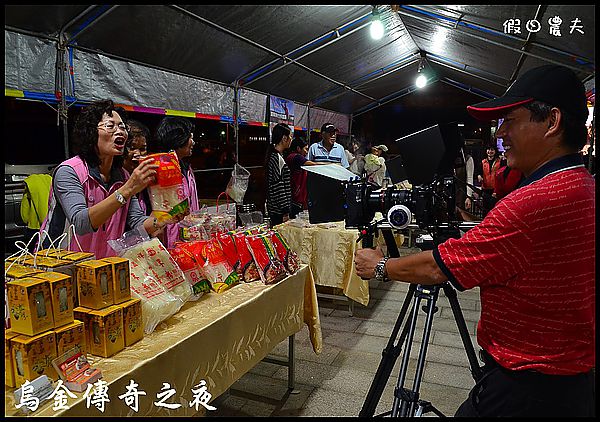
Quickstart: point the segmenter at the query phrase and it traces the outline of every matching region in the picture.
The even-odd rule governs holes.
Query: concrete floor
[[[406,295],[408,284],[399,282],[382,283],[370,280],[370,300],[367,308],[355,302],[353,316],[349,315],[347,301],[319,298],[319,308],[323,338],[323,352],[317,356],[312,350],[306,326],[295,336],[296,369],[294,390],[290,392],[287,387],[287,367],[261,362],[241,378],[224,394],[211,403],[218,408],[207,416],[358,416],[380,363],[383,350],[388,342]],[[434,318],[420,391],[421,399],[428,401],[446,416],[451,416],[465,399],[474,383],[470,373],[468,361],[447,299],[441,290],[437,303],[439,309]],[[479,290],[474,290],[458,293],[458,300],[476,351],[475,332],[480,313]],[[394,391],[400,371],[403,353],[397,359],[377,406],[374,416],[391,411]],[[412,389],[417,357],[426,314],[420,311],[404,388]],[[273,350],[272,356],[287,357],[287,339]],[[409,249],[401,249],[401,255],[415,252]],[[432,412],[424,416],[435,416]]]

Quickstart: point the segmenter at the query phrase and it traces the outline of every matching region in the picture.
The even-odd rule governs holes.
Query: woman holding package
[[[155,139],[157,152],[164,152],[175,151],[177,156],[183,177],[183,193],[185,198],[188,198],[190,212],[200,211],[195,178],[191,165],[183,159],[191,156],[195,143],[193,139],[193,124],[187,118],[167,116],[162,119],[156,131]],[[175,242],[179,240],[179,226],[176,222],[166,225],[163,242],[166,248],[172,248]]]
[[[40,248],[48,248],[51,242],[74,227],[75,236],[71,236],[69,250],[93,252],[97,259],[116,255],[106,241],[120,238],[125,232],[143,225],[148,234],[155,235],[163,228],[156,218],[144,216],[137,200],[131,200],[133,196],[148,186],[155,176],[157,166],[149,162],[143,162],[130,174],[122,168],[123,152],[128,136],[128,127],[124,121],[125,113],[121,108],[117,108],[111,100],[100,100],[84,108],[76,120],[73,131],[73,149],[76,155],[60,164],[54,171],[49,203],[49,210],[40,230]]]

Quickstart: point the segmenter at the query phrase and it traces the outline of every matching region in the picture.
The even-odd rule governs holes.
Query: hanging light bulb
[[[424,62],[425,58],[422,54],[419,64],[418,69],[418,75],[415,82],[416,87],[420,89],[421,88],[425,87],[427,83],[427,78],[423,71],[424,67]]]
[[[384,34],[384,26],[381,20],[378,10],[374,6],[372,14],[372,20],[370,26],[370,35],[374,40],[378,40],[382,38]]]

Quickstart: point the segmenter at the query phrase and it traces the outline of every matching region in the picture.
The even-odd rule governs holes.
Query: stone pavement
[[[347,301],[319,298],[319,308],[323,338],[323,352],[317,356],[312,350],[306,326],[295,336],[295,389],[290,392],[287,388],[287,367],[261,362],[241,378],[225,393],[212,403],[218,410],[208,412],[208,416],[358,416],[381,361],[382,353],[388,342],[408,289],[408,283],[394,282],[384,283],[370,280],[370,304],[365,307],[355,302],[353,316],[349,315]],[[422,399],[430,402],[446,416],[452,416],[458,407],[466,398],[474,382],[471,376],[467,357],[448,300],[441,290],[437,302],[439,310],[435,314],[419,392]],[[475,332],[480,313],[479,290],[458,292],[459,303],[476,351]],[[403,353],[397,359],[377,406],[375,416],[392,410],[394,388],[397,384]],[[418,353],[426,314],[420,310],[404,387],[412,389]],[[288,344],[286,339],[273,350],[272,356],[286,357]],[[401,255],[413,253],[414,249],[400,248]],[[424,416],[435,416],[432,412]]]

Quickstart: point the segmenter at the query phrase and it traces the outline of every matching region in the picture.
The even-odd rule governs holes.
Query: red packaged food
[[[152,209],[152,214],[161,221],[167,221],[175,218],[182,219],[185,215],[189,214],[189,202],[184,193],[183,184],[183,177],[180,166],[179,161],[175,152],[151,154],[146,157],[146,159],[159,166],[156,170],[155,182],[148,186]]]
[[[217,240],[215,238],[214,240],[208,241],[202,249],[202,256],[205,261],[203,268],[204,273],[207,277],[211,284],[212,289],[216,292],[219,293],[231,287],[239,282],[240,278],[236,271],[229,264],[226,257]]]
[[[279,258],[283,263],[287,271],[291,274],[295,273],[299,267],[299,262],[298,257],[296,253],[290,249],[285,239],[279,232],[275,230],[271,230],[269,234],[275,250]]]
[[[286,271],[284,266],[279,259],[268,234],[260,234],[256,235],[246,236],[246,242],[257,266],[261,280],[266,284],[274,284],[286,277]]]
[[[233,235],[233,233],[229,232],[227,233],[220,233],[216,235],[216,236],[227,259],[229,263],[236,272],[239,267],[239,259]]]
[[[202,267],[193,256],[192,252],[188,251],[181,243],[177,243],[174,248],[167,250],[183,272],[185,279],[189,282],[192,287],[193,296],[192,299],[197,300],[205,293],[209,292],[211,288],[210,284],[203,272]]]
[[[233,235],[239,259],[238,273],[244,282],[249,282],[256,281],[261,279],[258,269],[246,242],[246,234],[240,232]]]

